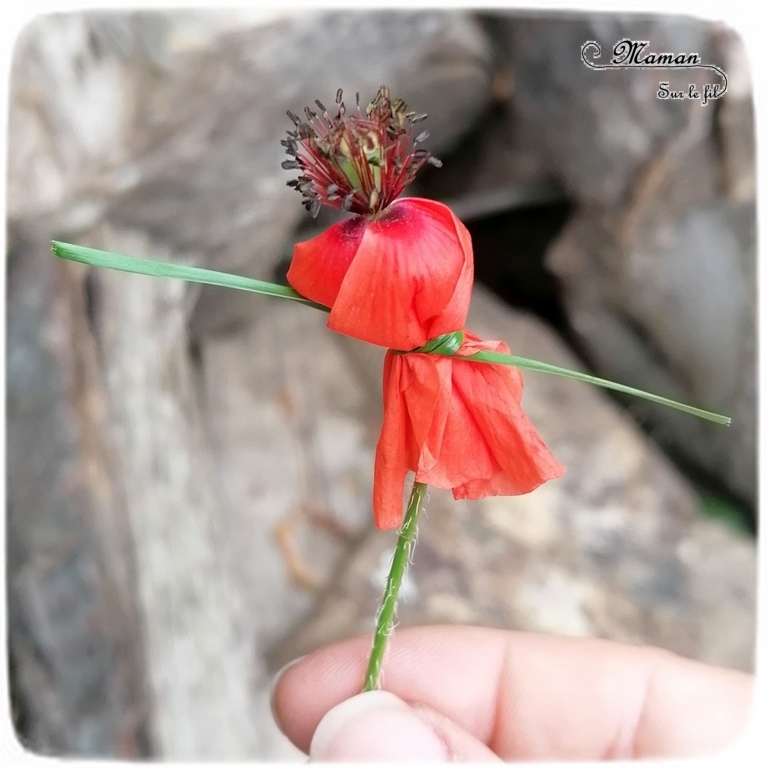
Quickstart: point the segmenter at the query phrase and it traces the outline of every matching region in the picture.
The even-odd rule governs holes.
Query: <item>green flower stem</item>
[[[58,257],[98,267],[104,267],[127,272],[151,276],[182,279],[187,281],[243,290],[300,302],[329,313],[329,308],[305,298],[289,287],[231,274],[195,267],[132,257],[56,241],[52,241],[51,246],[53,253]]]
[[[377,620],[373,645],[365,677],[363,692],[378,689],[381,666],[388,640],[394,629],[394,616],[399,592],[404,574],[408,564],[416,534],[417,522],[428,486],[424,483],[414,482],[404,519],[400,531]]]
[[[722,425],[729,426],[732,418],[691,406],[651,393],[618,383],[550,364],[522,357],[489,351],[481,351],[461,358],[471,361],[507,365],[569,378],[634,396],[684,412],[690,415]]]
[[[303,303],[329,313],[330,308],[305,298],[289,287],[206,269],[132,257],[61,242],[53,241],[51,245],[53,253],[59,257],[93,266],[110,268],[144,275],[183,279],[188,281],[244,290]],[[721,425],[728,425],[732,422],[729,417],[694,407],[632,387],[532,359],[488,351],[482,351],[459,358],[479,362],[507,365],[573,379],[645,399]],[[453,356],[461,331],[429,341],[420,352]]]

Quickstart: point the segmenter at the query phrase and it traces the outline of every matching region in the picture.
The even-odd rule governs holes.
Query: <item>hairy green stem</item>
[[[367,692],[378,688],[382,662],[388,640],[394,628],[394,616],[399,592],[405,571],[408,565],[414,542],[417,526],[417,522],[428,486],[424,483],[414,482],[403,523],[400,529],[396,547],[377,619],[373,644],[365,677],[363,691]]]

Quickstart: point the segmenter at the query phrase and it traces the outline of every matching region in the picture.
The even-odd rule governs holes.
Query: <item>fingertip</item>
[[[366,662],[364,650],[360,655],[343,653],[344,643],[338,646],[318,650],[289,662],[275,676],[271,695],[272,713],[279,728],[299,749],[308,752],[311,739],[320,720],[327,711],[361,691]]]
[[[270,705],[273,718],[282,731],[285,732],[280,715],[281,709],[278,703],[278,693],[281,688],[281,682],[290,669],[298,665],[306,656],[306,654],[296,658],[286,664],[278,670],[273,679],[270,692]]]
[[[397,696],[385,691],[372,691],[354,696],[329,710],[321,720],[312,738],[309,752],[311,760],[324,762],[355,760],[446,762],[450,759],[447,743],[438,732]]]

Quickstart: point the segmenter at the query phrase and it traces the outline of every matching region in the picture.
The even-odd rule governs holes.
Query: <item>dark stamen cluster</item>
[[[428,131],[423,131],[412,140],[413,126],[428,116],[406,111],[406,104],[400,99],[391,101],[388,87],[382,86],[372,101],[363,109],[356,93],[356,109],[347,115],[340,88],[336,95],[337,114],[333,118],[320,101],[315,101],[319,112],[305,108],[306,122],[289,111],[288,115],[296,128],[281,142],[290,158],[282,163],[283,169],[300,169],[301,175],[287,184],[304,195],[304,205],[313,216],[317,215],[322,204],[360,214],[371,214],[382,210],[401,194],[425,162],[438,166],[442,164],[425,149],[415,148],[429,137]]]

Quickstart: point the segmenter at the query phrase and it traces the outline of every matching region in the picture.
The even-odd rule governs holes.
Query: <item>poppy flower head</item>
[[[306,122],[289,111],[288,115],[296,127],[282,143],[289,157],[281,166],[286,170],[299,169],[302,175],[287,183],[303,195],[305,208],[315,217],[322,204],[358,214],[375,214],[384,209],[399,196],[426,161],[439,167],[440,162],[425,149],[415,147],[429,137],[425,130],[412,139],[413,126],[426,118],[425,114],[410,113],[402,99],[391,100],[388,87],[382,86],[369,104],[362,109],[357,93],[355,110],[347,113],[340,88],[336,95],[337,114],[333,117],[319,100],[315,102],[320,112],[305,107]]]

